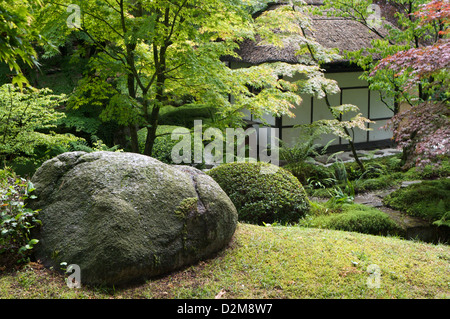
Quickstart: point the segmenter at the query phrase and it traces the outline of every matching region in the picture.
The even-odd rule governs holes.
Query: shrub
[[[391,235],[398,234],[401,230],[399,226],[385,213],[374,208],[356,204],[344,204],[338,212],[317,216],[312,218],[306,219],[299,224],[303,226],[355,232],[376,235]]]
[[[221,187],[227,194],[236,207],[240,221],[259,224],[277,222],[286,223],[297,222],[309,209],[309,202],[302,184],[289,172],[283,168],[279,168],[271,164],[258,162],[259,163],[230,163],[221,165],[207,172]],[[267,170],[265,174],[263,170]]]
[[[324,128],[320,126],[310,125],[299,125],[295,127],[299,130],[298,142],[294,145],[290,146],[282,141],[280,141],[280,145],[279,152],[280,159],[285,161],[289,164],[294,163],[304,163],[313,160],[314,157],[325,154],[328,148],[334,140],[330,141],[324,146],[315,142],[318,138],[319,139],[324,132]]]
[[[298,179],[302,185],[311,184],[314,182],[320,182],[326,187],[332,186],[334,184],[333,177],[333,173],[331,169],[322,165],[304,162],[299,162],[295,163],[290,163],[283,167]]]
[[[450,211],[450,179],[445,178],[435,180],[423,181],[420,183],[410,185],[407,187],[398,189],[387,196],[383,199],[384,204],[395,209],[406,213],[412,216],[415,216],[423,218],[429,221],[436,221],[442,219],[447,211]]]
[[[0,213],[1,218],[0,225],[0,230],[1,234],[0,241],[0,256],[4,255],[11,256],[17,255],[18,262],[27,261],[31,250],[38,241],[30,237],[30,230],[41,222],[37,219],[38,211],[32,210],[26,207],[25,201],[29,198],[36,198],[31,193],[34,189],[32,184],[29,180],[16,176],[14,172],[8,169],[0,170],[0,196],[1,200]]]
[[[344,163],[347,173],[349,179],[351,180],[366,179],[370,179],[377,178],[388,173],[388,168],[382,162],[376,161],[371,160],[369,161],[363,161],[365,168],[365,172],[363,173],[358,165],[354,162],[350,162]],[[337,164],[333,164],[333,166],[335,165]]]
[[[167,106],[162,109],[160,114],[159,123],[165,126],[178,126],[190,128],[193,128],[194,120],[202,120],[204,124],[211,121],[213,116],[216,112],[216,108],[208,105],[194,105],[186,104],[186,105],[174,107],[175,106]]]
[[[447,159],[442,161],[440,165],[428,165],[421,167],[413,167],[408,170],[405,174],[406,179],[415,180],[433,179],[450,176],[450,161]]]
[[[66,145],[71,142],[79,140],[80,139],[70,134],[58,134],[52,131],[56,128],[55,122],[66,115],[56,109],[66,100],[65,95],[54,95],[50,89],[32,89],[34,88],[21,89],[10,84],[0,85],[0,141],[0,158],[7,160],[20,156],[31,158],[35,157],[35,150],[39,147],[45,147],[50,148],[57,145]]]
[[[385,189],[396,185],[400,183],[401,177],[401,173],[390,174],[381,176],[377,178],[363,179],[359,180],[355,182],[355,192],[360,193],[368,191]]]

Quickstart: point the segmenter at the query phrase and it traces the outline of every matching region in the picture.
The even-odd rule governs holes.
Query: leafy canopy
[[[40,5],[40,0],[2,0],[0,3],[0,62],[5,63],[12,72],[12,82],[19,85],[21,87],[28,82],[22,72],[22,65],[38,66],[37,57],[33,42],[40,40],[35,28],[31,28],[33,18],[30,12],[31,7]]]
[[[33,156],[36,147],[41,146],[52,147],[50,146],[62,145],[78,139],[72,135],[58,134],[51,131],[56,127],[55,121],[64,116],[64,113],[56,111],[56,107],[65,100],[65,95],[53,95],[50,89],[35,89],[25,88],[21,90],[11,84],[6,84],[0,87],[0,156],[6,159],[19,155],[24,156]]]
[[[230,69],[221,59],[225,56],[238,57],[235,51],[243,40],[261,38],[261,43],[282,46],[286,38],[296,36],[307,44],[313,41],[304,37],[303,28],[309,27],[308,16],[295,5],[301,6],[301,1],[292,1],[292,6],[281,6],[273,10],[267,10],[253,18],[252,14],[268,6],[268,1],[209,0],[133,1],[107,1],[80,0],[49,2],[40,12],[37,22],[45,36],[54,40],[54,44],[63,45],[69,35],[79,40],[79,53],[86,52],[88,48],[94,48],[95,53],[91,56],[86,73],[69,101],[70,107],[77,108],[86,105],[100,105],[103,109],[99,117],[104,121],[114,120],[123,126],[129,126],[131,141],[136,134],[135,152],[138,148],[136,126],[149,129],[144,153],[150,154],[155,137],[161,109],[174,104],[181,99],[189,102],[185,105],[211,105],[217,109],[217,119],[231,125],[240,125],[243,109],[250,110],[256,117],[263,118],[264,114],[293,116],[291,109],[301,103],[298,93],[314,91],[319,94],[325,87],[338,91],[336,82],[325,79],[319,66],[310,64],[267,63],[239,69]],[[81,17],[79,26],[68,28],[66,21],[72,18],[67,10],[69,4],[79,5]],[[282,75],[305,74],[305,80],[294,83],[283,80]],[[327,54],[317,49],[325,61]],[[257,88],[258,94],[254,93],[250,88]],[[235,97],[231,103],[229,96]]]

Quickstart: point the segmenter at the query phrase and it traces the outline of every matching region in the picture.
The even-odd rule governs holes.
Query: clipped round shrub
[[[302,185],[291,173],[284,169],[267,163],[258,162],[256,163],[231,163],[223,164],[207,172],[221,187],[229,197],[234,204],[238,212],[238,218],[240,221],[257,224],[278,222],[283,223],[297,222],[302,217],[309,211],[309,201]]]
[[[189,128],[193,128],[195,120],[202,120],[204,124],[210,122],[212,119],[212,115],[216,113],[216,107],[210,105],[200,104],[186,104],[181,106],[168,106],[164,107],[160,114],[159,122],[166,126],[179,126]]]

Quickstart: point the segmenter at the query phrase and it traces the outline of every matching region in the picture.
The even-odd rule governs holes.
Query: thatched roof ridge
[[[311,36],[320,44],[327,49],[337,48],[341,54],[345,51],[355,51],[364,48],[370,47],[372,39],[380,39],[380,36],[376,34],[365,26],[358,22],[346,18],[338,17],[330,17],[324,16],[312,16],[312,30],[307,35]],[[299,49],[299,41],[293,38],[285,41],[284,46],[281,48],[270,45],[257,44],[259,39],[255,42],[250,40],[246,40],[242,42],[237,52],[241,59],[228,57],[226,60],[231,61],[238,61],[253,64],[258,64],[268,62],[275,62],[277,61],[291,63],[298,63],[299,59],[296,53]],[[319,5],[321,0],[310,0],[310,2]],[[378,31],[382,34],[386,32],[382,30]],[[345,60],[335,61],[336,62],[342,62]]]

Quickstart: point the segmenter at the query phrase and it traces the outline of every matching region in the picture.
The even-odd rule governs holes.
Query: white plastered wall
[[[355,128],[351,133],[355,143],[368,142],[388,139],[392,137],[392,132],[381,128],[387,123],[387,118],[391,117],[393,113],[381,100],[378,92],[368,90],[366,81],[359,79],[361,72],[342,72],[338,73],[327,73],[325,76],[336,81],[341,89],[339,93],[329,96],[331,105],[352,104],[357,106],[364,117],[375,120],[375,123],[368,124],[371,130],[367,131]],[[296,117],[282,116],[281,124],[282,122],[281,132],[282,140],[289,145],[294,145],[299,138],[299,129],[294,127],[295,125],[306,124],[322,119],[331,119],[333,118],[324,100],[310,97],[312,95],[301,95],[302,103],[294,108],[292,112]],[[321,136],[317,143],[324,145],[333,140],[332,145],[343,144],[348,144],[347,140],[331,134]],[[263,118],[273,127],[277,124],[274,116],[268,115]],[[244,110],[245,119],[250,121],[260,123],[260,121],[251,116],[250,112]],[[242,63],[233,63],[230,67],[235,68],[250,66]],[[343,120],[348,120],[357,114],[352,112],[343,116]],[[294,81],[299,79],[299,75],[290,79]]]

